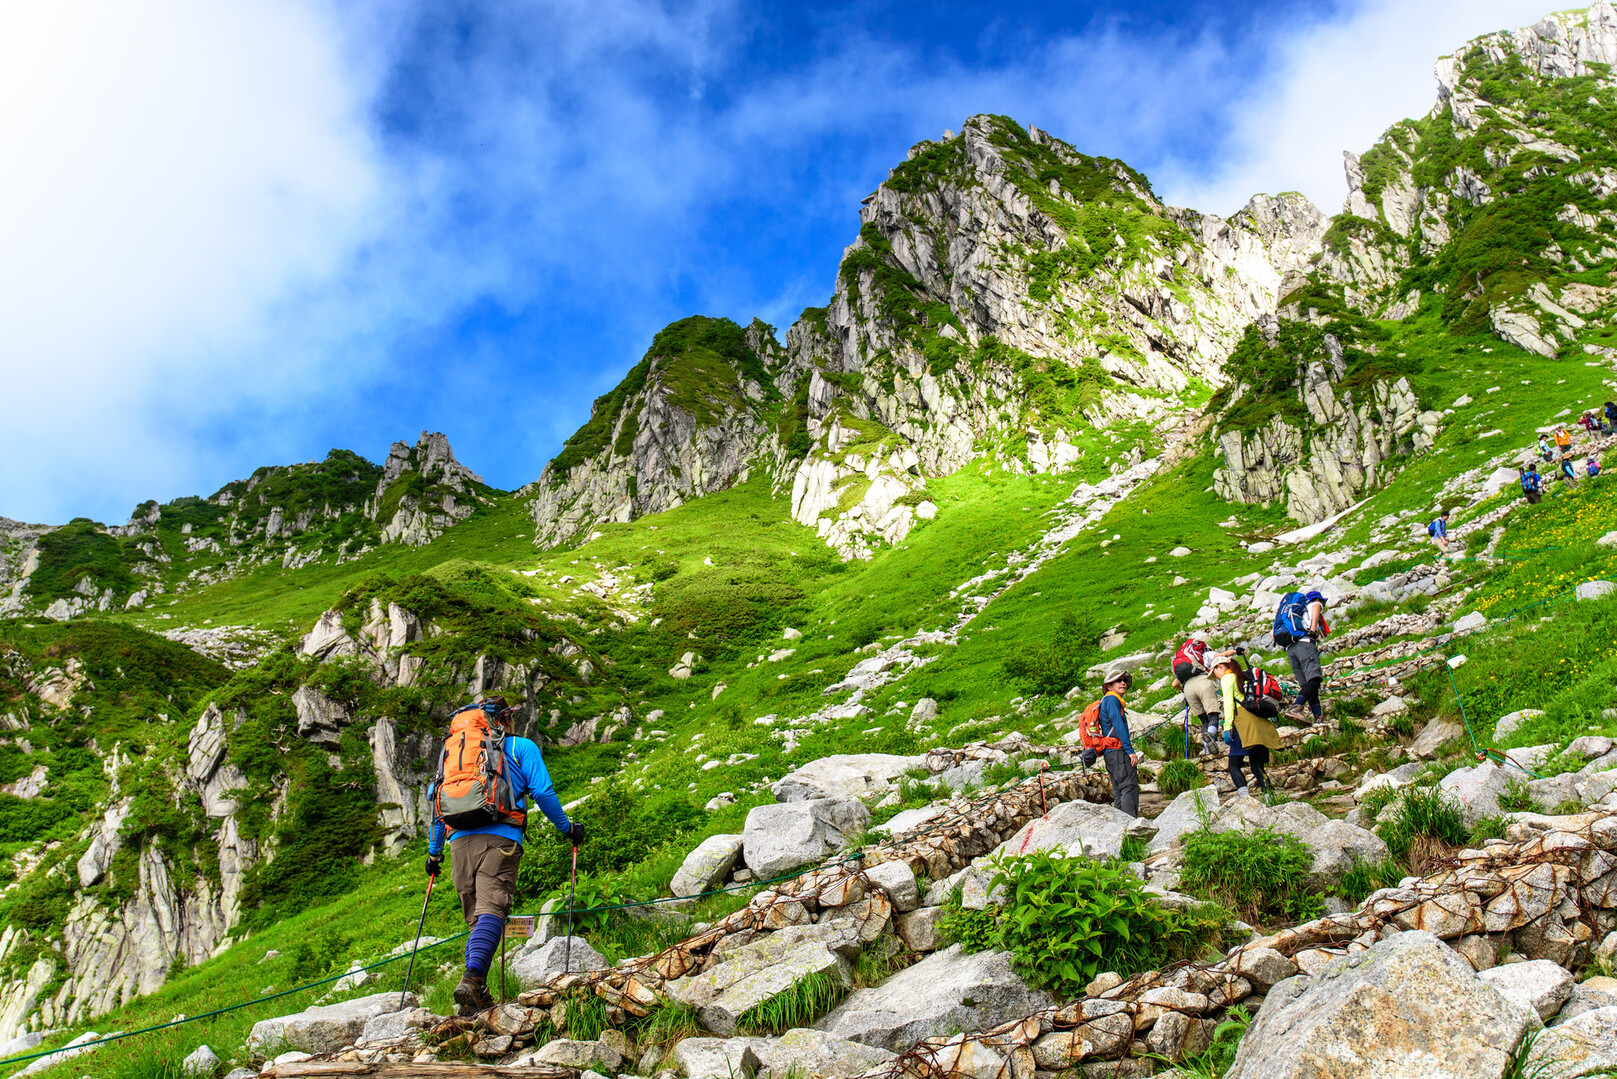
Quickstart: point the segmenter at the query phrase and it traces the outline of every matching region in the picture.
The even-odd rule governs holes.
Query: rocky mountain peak
[[[414,448],[402,441],[394,443],[371,498],[366,503],[366,514],[382,525],[381,543],[400,542],[412,546],[423,546],[455,524],[469,517],[478,505],[487,502],[491,489],[475,474],[457,461],[445,434],[423,432]]]

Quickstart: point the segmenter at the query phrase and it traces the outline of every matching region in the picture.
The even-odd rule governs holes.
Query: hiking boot
[[[472,1016],[492,1008],[494,1003],[487,989],[484,976],[468,970],[454,990],[453,996],[457,1007],[458,1014],[462,1016]]]

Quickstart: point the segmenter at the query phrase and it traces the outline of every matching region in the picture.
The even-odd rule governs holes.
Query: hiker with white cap
[[[1103,737],[1116,742],[1116,748],[1104,748],[1103,756],[1112,786],[1112,805],[1132,816],[1138,817],[1139,795],[1138,762],[1140,755],[1134,748],[1131,741],[1123,695],[1132,685],[1132,675],[1126,671],[1113,669],[1105,675],[1098,716],[1100,732]]]

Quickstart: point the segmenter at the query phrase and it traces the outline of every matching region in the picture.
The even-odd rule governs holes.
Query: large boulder
[[[1272,987],[1254,1024],[1247,1032],[1226,1079],[1301,1079],[1321,1076],[1348,1079],[1500,1079],[1524,1035],[1539,1024],[1531,1008],[1509,998],[1480,979],[1461,956],[1430,933],[1410,930],[1376,943],[1365,952],[1330,962],[1315,975],[1290,978]]]
[[[290,1050],[316,1054],[330,1052],[351,1044],[361,1036],[369,1020],[386,1013],[415,1008],[418,1004],[412,993],[385,992],[326,1006],[313,1006],[300,1013],[262,1020],[253,1025],[247,1041],[249,1051],[264,1057],[272,1057]]]
[[[1498,990],[1508,998],[1532,1008],[1546,1022],[1556,1015],[1572,994],[1576,981],[1570,973],[1557,964],[1548,960],[1540,959],[1494,967],[1479,973],[1478,977]]]
[[[1074,800],[1058,804],[1045,815],[1030,822],[999,846],[995,855],[1019,855],[1060,847],[1072,855],[1082,854],[1097,858],[1115,858],[1120,855],[1124,838],[1131,828],[1150,825],[1112,806]]]
[[[721,885],[733,870],[743,850],[744,836],[720,834],[706,838],[687,856],[672,879],[671,890],[674,896],[693,896],[709,891]]]
[[[870,819],[868,809],[855,798],[821,798],[754,807],[747,815],[744,826],[743,845],[745,864],[758,879],[767,880],[820,860],[844,848],[850,840],[863,832]]]
[[[691,1079],[750,1079],[761,1068],[761,1062],[753,1047],[753,1039],[702,1038],[684,1038],[672,1050],[671,1061],[680,1074]]]
[[[1220,807],[1220,798],[1215,788],[1207,786],[1181,792],[1154,821],[1157,831],[1147,847],[1153,853],[1180,845],[1184,837],[1202,827],[1204,819],[1210,822]]]
[[[576,973],[607,968],[612,965],[582,937],[552,937],[536,946],[529,943],[511,959],[509,969],[524,986],[537,986],[555,975],[570,971]]]
[[[791,926],[724,953],[722,962],[712,968],[667,984],[666,991],[671,996],[697,1009],[699,1020],[705,1028],[726,1037],[736,1032],[739,1015],[814,975],[832,975],[846,984],[852,984],[848,961],[840,952],[856,947],[857,937],[830,925]]]
[[[1438,788],[1452,796],[1463,810],[1467,825],[1472,826],[1483,817],[1497,814],[1501,811],[1498,800],[1513,777],[1513,772],[1488,761],[1469,768],[1459,769],[1450,773],[1439,782]]]
[[[895,1060],[895,1054],[884,1049],[851,1041],[811,1028],[792,1028],[778,1038],[749,1039],[762,1065],[778,1078],[792,1075],[807,1079],[850,1079]]]
[[[988,951],[967,955],[956,944],[890,977],[882,986],[857,990],[814,1027],[846,1039],[900,1053],[924,1037],[984,1029],[1050,1005],[1052,1001],[1046,993],[1031,988],[1013,971],[1011,953]]]
[[[1548,1079],[1576,1079],[1584,1076],[1608,1074],[1617,1067],[1617,1007],[1603,1007],[1586,1012],[1550,1028],[1537,1037],[1529,1054],[1528,1067],[1522,1075],[1543,1075]]]
[[[926,758],[886,754],[840,754],[816,759],[789,773],[772,785],[771,790],[780,802],[794,802],[825,798],[860,798],[883,793],[909,770],[924,767]]]
[[[1339,883],[1355,864],[1379,862],[1388,856],[1387,844],[1373,832],[1341,820],[1328,820],[1304,835],[1303,840],[1315,853],[1311,873],[1316,885],[1327,888]]]

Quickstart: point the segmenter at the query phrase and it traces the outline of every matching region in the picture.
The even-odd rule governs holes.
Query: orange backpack
[[[1089,705],[1080,716],[1078,727],[1081,747],[1085,749],[1092,749],[1098,753],[1107,750],[1121,748],[1121,741],[1114,737],[1104,736],[1100,733],[1099,718],[1099,710],[1101,701],[1097,700]]]
[[[433,813],[451,832],[502,823],[524,828],[527,814],[515,806],[503,745],[506,731],[482,704],[467,706],[454,714],[442,752],[433,793]]]

